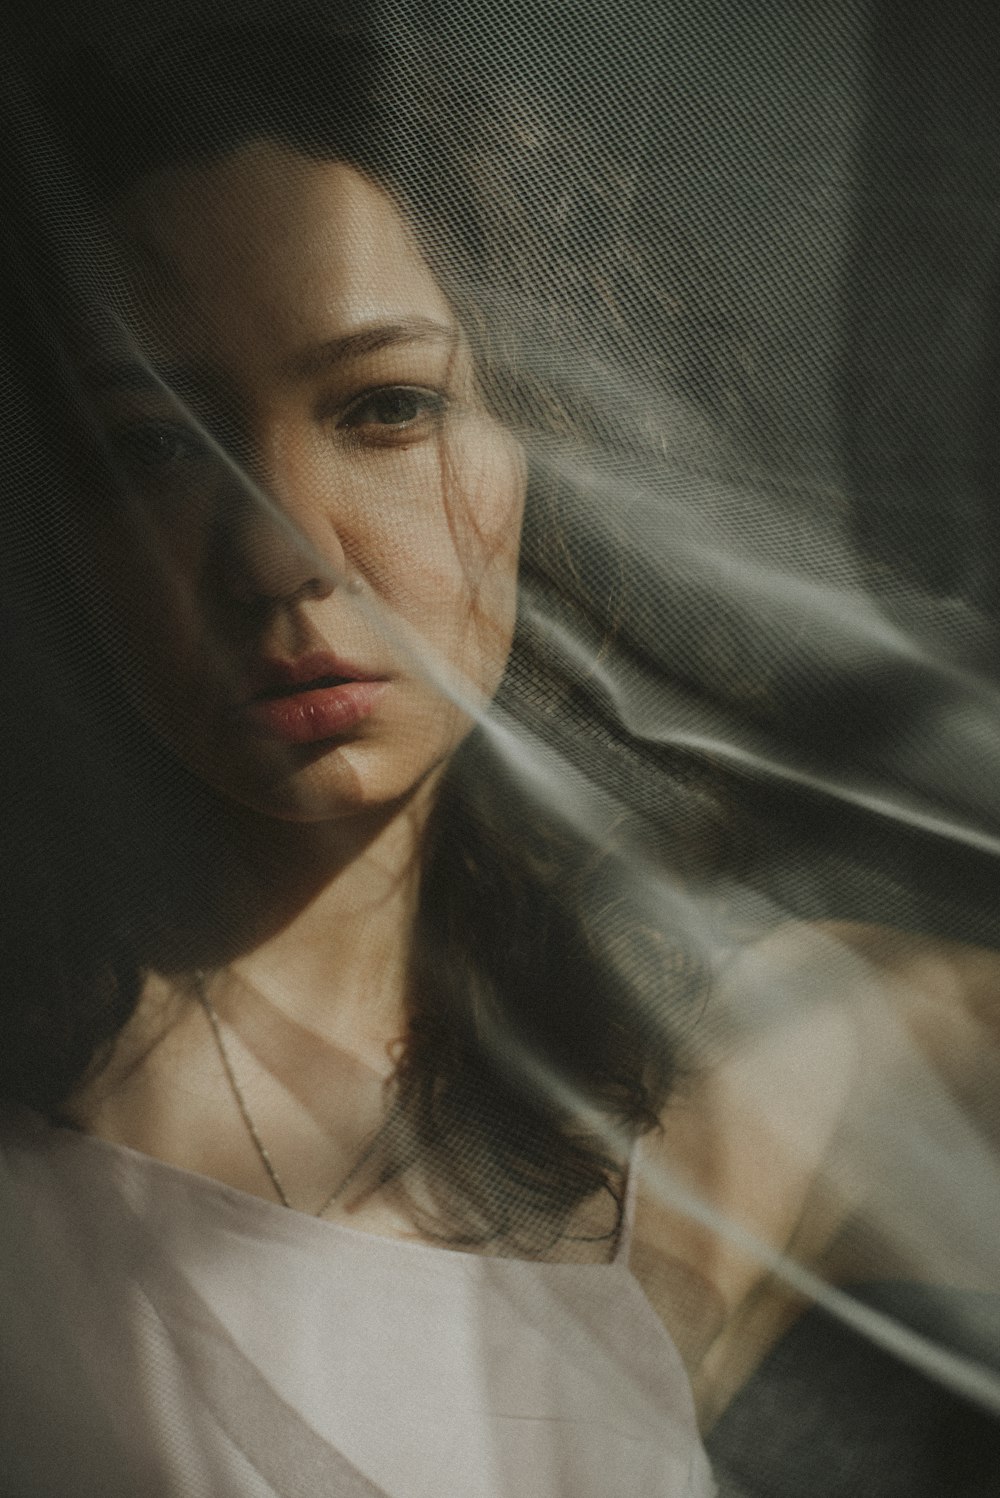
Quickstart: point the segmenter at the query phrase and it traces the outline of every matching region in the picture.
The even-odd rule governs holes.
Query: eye
[[[341,417],[338,425],[359,439],[380,445],[405,444],[438,428],[447,408],[447,398],[440,392],[418,387],[400,385],[383,387],[365,392],[350,405]]]
[[[189,427],[175,423],[155,422],[134,422],[114,428],[109,437],[110,450],[124,469],[139,482],[163,482],[182,476],[209,456],[204,440]]]

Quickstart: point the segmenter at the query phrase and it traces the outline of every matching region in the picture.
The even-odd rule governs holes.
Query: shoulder
[[[643,1143],[644,1175],[636,1221],[634,1270],[686,1356],[706,1413],[718,1408],[805,1304],[768,1270],[767,1253],[793,1252],[798,1262],[819,1263],[852,1204],[839,1194],[846,1118],[864,1143],[864,1119],[888,1084],[903,1068],[944,1071],[949,1086],[959,1085],[990,1056],[995,1076],[1000,1047],[1000,954],[869,923],[789,923],[741,950],[720,972],[705,1014],[704,1037],[687,1077],[663,1110],[660,1131]],[[700,1324],[687,1328],[674,1286],[682,1272],[699,1283]],[[675,1190],[690,1193],[699,1210],[689,1212]],[[741,1231],[751,1235],[764,1254],[739,1241]],[[681,1266],[670,1275],[663,1272],[665,1262]]]
[[[993,949],[869,923],[840,923],[823,924],[812,937],[806,931],[794,937],[804,954],[819,940],[838,954],[842,974],[852,965],[854,981],[842,984],[839,1000],[863,1045],[864,1068],[870,1076],[882,1065],[913,1062],[930,1067],[945,1080],[958,1083],[970,1067],[977,1068],[985,1058],[994,1066],[1000,1049],[1000,952]]]
[[[697,1365],[767,1276],[766,1266],[741,1235],[746,1234],[767,1251],[784,1250],[800,1222],[803,1206],[853,1084],[858,1062],[855,1032],[841,1005],[829,996],[806,962],[813,945],[807,932],[789,928],[742,952],[718,979],[706,1028],[710,1038],[662,1112],[660,1130],[644,1140],[632,1267],[692,1366]],[[666,1284],[683,1276],[699,1286],[700,1326],[685,1326]]]

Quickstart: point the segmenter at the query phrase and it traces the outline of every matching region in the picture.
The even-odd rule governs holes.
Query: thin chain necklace
[[[208,992],[204,973],[198,969],[194,974],[196,992],[209,1023],[223,1068],[235,1101],[257,1154],[282,1205],[290,1211],[294,1209],[269,1153],[261,1137],[235,1074],[230,1055],[223,1036],[220,1018]],[[323,1216],[344,1191],[373,1153],[385,1130],[385,1124],[376,1133],[370,1143],[313,1214],[317,1218]]]

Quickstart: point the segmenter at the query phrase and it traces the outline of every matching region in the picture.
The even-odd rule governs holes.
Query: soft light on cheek
[[[456,549],[471,571],[482,579],[488,573],[516,575],[526,490],[526,467],[522,448],[513,437],[488,418],[482,417],[467,429],[466,440],[451,452],[447,487],[452,487],[456,500],[452,521]]]
[[[496,691],[509,657],[516,622],[520,542],[525,496],[525,468],[520,447],[505,433],[493,428],[490,441],[479,446],[479,465],[464,493],[465,524],[458,528],[465,541],[461,563],[466,585],[464,657],[467,672],[489,697]]]

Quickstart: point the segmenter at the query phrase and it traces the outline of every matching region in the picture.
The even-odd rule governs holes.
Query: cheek
[[[503,595],[515,588],[519,555],[525,484],[520,454],[510,441],[499,439],[477,448],[478,464],[470,461],[465,468],[466,481],[456,492],[457,505],[448,513],[455,551],[473,588],[478,589],[487,582],[499,587]]]
[[[371,622],[391,637],[393,621],[400,621],[438,658],[456,669],[469,687],[491,696],[499,683],[510,650],[516,616],[519,551],[525,492],[525,466],[519,444],[484,417],[470,417],[450,430],[446,441],[410,449],[356,471],[340,493],[351,500],[330,515],[350,565],[365,579],[375,604]]]
[[[419,459],[419,473],[411,469],[409,483],[396,491],[397,506],[368,564],[377,588],[381,572],[383,599],[422,627],[472,622],[479,616],[496,616],[499,624],[514,608],[525,487],[524,468],[518,444],[484,420],[469,421],[447,443],[426,451]]]
[[[498,686],[510,652],[516,620],[518,570],[525,487],[524,469],[519,449],[508,437],[498,434],[471,447],[464,462],[459,452],[444,512],[452,565],[451,637],[447,649],[451,659],[470,684],[492,696]]]
[[[190,691],[190,677],[205,678],[210,653],[205,650],[205,619],[199,596],[199,579],[205,572],[206,540],[201,524],[182,524],[175,514],[169,526],[157,513],[137,507],[135,511],[124,511],[95,538],[94,571],[106,627],[123,673],[138,683],[151,672],[161,691],[165,687]]]

